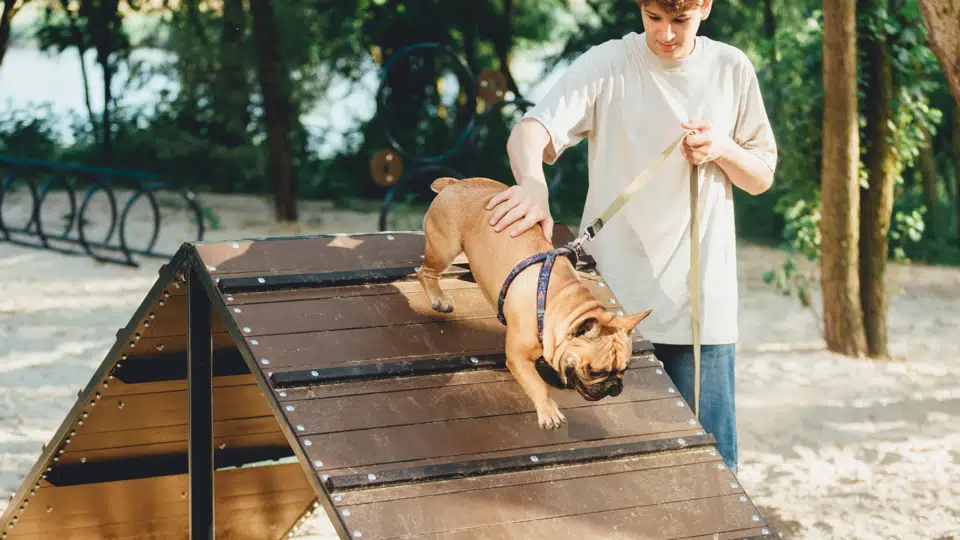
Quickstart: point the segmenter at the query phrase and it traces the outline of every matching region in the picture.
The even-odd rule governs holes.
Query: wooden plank
[[[596,439],[546,445],[480,452],[474,454],[433,457],[372,467],[368,466],[337,469],[325,469],[325,464],[314,461],[315,470],[321,473],[321,479],[338,475],[375,473],[399,467],[410,467],[429,466],[439,464],[457,463],[477,459],[495,459],[505,457],[536,454],[542,452],[591,448],[613,444],[621,444],[656,440],[671,437],[683,438],[692,436],[703,435],[705,431],[689,425],[690,429],[653,433],[623,437],[613,437],[605,439]]]
[[[154,428],[187,424],[188,412],[188,402],[186,391],[151,394],[139,394],[118,398],[112,397],[105,402],[103,398],[97,402],[97,406],[87,408],[88,416],[84,421],[84,425],[78,430],[78,434],[124,430]],[[268,416],[272,413],[266,400],[256,385],[215,388],[213,392],[213,420],[217,421]]]
[[[172,295],[166,299],[163,306],[155,305],[143,320],[139,321],[138,326],[141,338],[157,338],[169,336],[186,336],[186,295]],[[211,319],[212,329],[215,333],[227,331],[216,308],[211,309]]]
[[[269,239],[265,240],[246,240],[196,245],[198,254],[213,277],[248,275],[259,275],[298,272],[319,272],[352,271],[420,264],[425,244],[424,235],[417,233],[396,233],[392,234],[368,234]]]
[[[391,501],[340,508],[348,529],[375,538],[428,537],[435,534],[469,530],[486,538],[500,538],[503,532],[511,531],[511,538],[561,538],[624,537],[621,526],[642,537],[667,538],[728,531],[756,525],[752,518],[756,513],[740,486],[726,470],[717,468],[713,463],[694,463],[662,468],[623,471],[594,476],[580,476],[526,484],[424,497],[417,499],[404,498]],[[652,507],[661,511],[644,519],[624,519],[632,514],[649,512]]]
[[[323,332],[259,336],[257,327],[242,327],[245,338],[262,369],[273,370],[303,366],[328,366],[354,363],[405,359],[410,360],[451,356],[503,353],[505,342],[505,327],[494,317],[460,321],[448,321],[378,328],[362,328]]]
[[[90,433],[82,428],[73,436],[61,461],[68,461],[67,456],[81,453],[85,456],[90,457],[87,453],[108,449],[123,455],[137,448],[146,447],[149,453],[151,447],[172,443],[187,443],[187,423],[176,425],[138,429],[119,429],[112,431]],[[287,445],[276,419],[271,415],[213,422],[213,435],[215,440],[233,446],[232,441],[242,442],[247,447],[252,446],[254,441],[243,441],[244,438],[251,438],[263,434],[277,435],[279,439],[271,439]]]
[[[363,430],[387,427],[534,412],[535,408],[530,400],[514,380],[418,390],[386,392],[379,394],[284,402],[284,412],[290,424],[303,433],[313,435],[343,431]],[[583,407],[590,407],[598,403],[607,404],[632,402],[668,398],[671,381],[661,368],[629,369],[624,375],[623,393],[616,397],[608,397],[600,402],[587,402],[574,390],[551,393],[562,411]]]
[[[708,463],[714,466],[721,463],[721,458],[715,449],[693,448],[693,449],[635,457],[601,461],[566,467],[550,467],[499,475],[474,477],[398,486],[375,487],[339,492],[339,506],[345,507],[405,499],[420,499],[425,497],[475,491],[592,476],[603,476],[615,473],[672,467],[697,463]]]
[[[496,316],[496,309],[486,298],[480,288],[475,286],[447,289],[455,307],[454,311],[447,313],[438,312],[432,309],[429,298],[423,290],[397,291],[376,296],[343,296],[332,298],[312,300],[288,300],[281,302],[267,302],[265,298],[254,304],[235,302],[228,308],[238,327],[254,327],[256,336],[337,330],[365,327],[379,327],[395,325],[406,325],[445,320],[462,320]],[[607,287],[598,287],[594,281],[589,281],[588,288],[597,299],[607,305],[614,299]],[[531,298],[531,311],[535,307]]]
[[[536,413],[522,413],[491,417],[475,418],[313,435],[306,433],[298,437],[311,460],[323,462],[326,469],[334,469],[378,465],[448,456],[460,456],[511,449],[549,446],[556,444],[675,431],[690,427],[691,412],[681,400],[670,398],[650,401],[605,404],[566,410],[567,423],[558,430],[546,431],[538,427]]]
[[[118,398],[129,395],[161,393],[187,390],[187,380],[179,380],[132,384],[127,384],[117,379],[108,380],[106,386],[101,385],[101,393],[103,398],[114,397]],[[246,375],[233,375],[213,378],[214,387],[256,385],[252,375]],[[123,362],[137,362],[134,357]]]
[[[186,351],[186,334],[149,338],[143,338],[139,340],[129,340],[133,343],[125,342],[121,352],[131,358],[139,354],[143,356],[150,356],[154,355],[158,352]],[[213,345],[214,349],[237,347],[231,335],[226,332],[218,332],[213,334]]]
[[[142,537],[147,534],[185,537],[188,530],[187,474],[77,486],[40,488],[30,499],[8,538],[89,538]],[[218,536],[234,538],[279,538],[311,504],[316,497],[299,464],[288,464],[217,471],[214,477]]]

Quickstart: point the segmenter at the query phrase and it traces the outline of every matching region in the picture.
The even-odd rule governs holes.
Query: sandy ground
[[[825,352],[815,314],[762,282],[761,275],[784,260],[780,251],[743,244],[740,248],[741,332],[737,375],[742,485],[785,538],[922,538],[935,539],[960,538],[960,274],[960,270],[914,266],[891,267],[892,304],[889,323],[893,361],[880,362],[847,358]],[[155,280],[161,260],[148,260],[137,270],[0,242],[0,489],[13,493],[113,342],[116,330],[123,326]],[[251,197],[203,197],[220,219],[220,230],[209,231],[206,239],[230,239],[316,233],[376,231],[376,215],[367,211],[336,210],[328,203],[303,204],[301,224],[293,228],[271,224],[271,205]],[[181,241],[195,238],[195,233],[174,205],[163,204],[166,224],[159,243],[172,253]],[[307,522],[298,538],[336,538],[323,513]],[[4,202],[5,218],[9,226],[25,216],[28,206],[17,196]],[[65,213],[62,201],[43,210],[49,224]],[[131,224],[130,238],[143,238],[150,230]],[[139,202],[134,215],[147,209]]]

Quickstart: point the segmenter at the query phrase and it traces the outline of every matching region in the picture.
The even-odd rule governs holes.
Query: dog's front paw
[[[566,422],[566,418],[559,409],[555,402],[550,398],[548,402],[543,406],[537,406],[538,421],[540,428],[547,430],[554,430],[558,429]]]
[[[449,313],[453,311],[454,307],[452,299],[445,295],[435,298],[432,302],[432,308],[437,311],[443,313]]]

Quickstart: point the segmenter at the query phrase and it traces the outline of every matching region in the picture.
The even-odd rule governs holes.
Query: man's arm
[[[723,170],[733,184],[752,195],[760,195],[769,189],[773,184],[774,173],[764,161],[749,151],[736,144],[733,140],[729,138],[729,146],[726,152],[722,153],[716,160],[716,164]]]
[[[538,121],[533,119],[522,119],[512,130],[507,143],[507,151],[512,172],[517,184],[494,196],[487,205],[487,210],[494,209],[490,222],[498,232],[510,227],[510,236],[516,236],[539,223],[548,240],[552,240],[554,222],[549,209],[548,187],[543,168],[543,152],[551,138],[546,128]]]

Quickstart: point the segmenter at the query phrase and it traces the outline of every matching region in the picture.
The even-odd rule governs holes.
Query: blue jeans
[[[716,438],[718,451],[729,468],[736,470],[738,459],[735,400],[735,344],[701,346],[701,374],[699,420],[705,431]],[[656,357],[663,362],[665,370],[692,409],[694,400],[694,361],[692,345],[671,345],[654,343]]]

